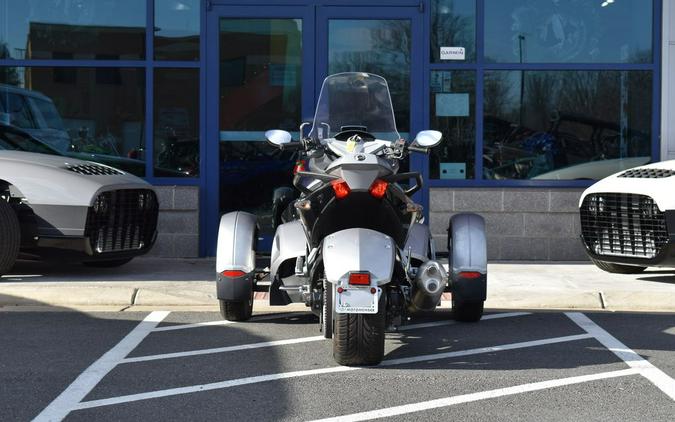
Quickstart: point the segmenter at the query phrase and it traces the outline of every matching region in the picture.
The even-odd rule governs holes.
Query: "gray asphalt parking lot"
[[[3,313],[0,328],[3,338],[15,340],[3,343],[2,367],[8,382],[1,384],[0,404],[9,420],[25,420],[39,415],[36,420],[214,420],[313,420],[327,418],[350,421],[392,417],[396,420],[442,420],[471,417],[473,421],[513,419],[670,420],[675,412],[675,317],[671,314],[509,312],[488,314],[479,324],[454,324],[446,310],[418,317],[400,331],[387,334],[385,361],[379,367],[351,368],[337,366],[331,356],[331,342],[321,339],[314,316],[306,313],[257,315],[248,323],[223,323],[216,313],[158,312],[148,313]]]

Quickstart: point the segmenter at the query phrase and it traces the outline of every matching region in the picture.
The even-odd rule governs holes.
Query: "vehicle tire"
[[[112,268],[121,266],[131,261],[134,258],[127,258],[123,259],[112,260],[92,261],[86,261],[82,264],[89,267],[100,268]]]
[[[333,337],[333,287],[331,283],[324,279],[323,284],[323,292],[322,321],[321,327],[324,338],[329,339]]]
[[[643,272],[647,267],[637,266],[624,265],[606,262],[598,260],[591,258],[591,260],[595,266],[602,270],[610,273],[621,274],[638,274]]]
[[[251,318],[253,306],[253,292],[252,290],[250,299],[248,301],[238,302],[233,301],[219,300],[220,310],[221,315],[225,320],[232,321],[245,321]]]
[[[382,361],[384,353],[386,311],[385,294],[383,291],[378,306],[378,314],[336,314],[333,336],[333,356],[338,364],[348,366],[377,365]]]
[[[9,204],[0,198],[0,275],[7,273],[13,267],[18,256],[20,246],[21,236],[20,224],[17,215]]]
[[[457,302],[453,300],[452,303],[452,313],[453,317],[456,321],[465,322],[477,322],[482,318],[484,309],[484,301],[474,302]]]

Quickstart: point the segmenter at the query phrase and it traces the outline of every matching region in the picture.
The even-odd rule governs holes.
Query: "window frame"
[[[606,70],[623,71],[639,70],[652,72],[651,162],[661,161],[660,140],[661,92],[661,66],[662,0],[652,0],[652,63],[495,63],[487,62],[484,56],[485,34],[485,0],[476,0],[476,60],[472,63],[433,63],[431,55],[431,5],[425,9],[425,24],[428,29],[425,33],[424,88],[424,113],[427,124],[431,124],[430,95],[430,84],[431,72],[441,70],[449,71],[462,70],[472,70],[476,72],[475,107],[476,127],[474,178],[465,180],[449,179],[430,179],[429,156],[424,156],[422,172],[429,188],[493,187],[498,188],[519,187],[542,188],[586,188],[596,181],[580,180],[524,180],[520,179],[502,180],[483,179],[484,116],[483,112],[484,98],[484,75],[486,71],[501,70],[534,71],[554,71],[561,70],[598,71]]]

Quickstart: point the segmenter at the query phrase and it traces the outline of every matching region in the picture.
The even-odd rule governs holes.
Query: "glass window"
[[[475,62],[475,56],[476,34],[475,30],[476,14],[476,0],[433,0],[431,6],[431,56],[432,62]],[[443,48],[443,54],[440,53]]]
[[[199,173],[200,147],[199,142],[200,113],[199,92],[199,69],[156,69],[154,79],[154,154],[155,176],[159,177],[170,176],[188,176],[197,177]]]
[[[343,72],[359,71],[371,73],[384,77],[387,81],[391,96],[396,122],[399,132],[407,133],[410,129],[410,77],[411,55],[411,22],[407,20],[363,20],[329,19],[328,74]]]
[[[0,98],[19,98],[24,106],[23,114],[31,119],[11,119],[12,124],[23,129],[60,154],[67,156],[104,163],[140,176],[145,175],[144,153],[145,69],[115,69],[119,77],[119,83],[102,82],[97,76],[97,68],[51,68],[47,67],[31,68],[14,67],[10,68],[0,68]],[[70,75],[65,82],[60,78],[60,74]],[[17,107],[10,104],[9,109],[17,111]],[[3,99],[3,108],[7,107]]]
[[[122,59],[127,60],[144,59],[145,53],[146,2],[137,0],[0,0],[0,58],[29,59],[102,59],[111,60]]]
[[[431,149],[429,174],[432,179],[474,179],[475,143],[475,71],[432,71],[430,81],[431,94],[430,99],[431,129],[438,130],[443,133],[443,139],[440,145]]]
[[[194,61],[199,60],[200,18],[200,0],[155,0],[155,30],[154,44],[156,60],[187,60]]]
[[[484,83],[484,178],[489,179],[569,179],[586,180],[599,179],[623,169],[647,163],[651,160],[652,76],[651,71],[486,71]]]
[[[530,0],[485,0],[485,59],[490,62],[515,63],[652,63],[652,2],[647,0],[617,0],[612,2],[596,0],[556,0],[552,1]]]

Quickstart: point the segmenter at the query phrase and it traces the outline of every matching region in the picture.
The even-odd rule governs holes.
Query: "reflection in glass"
[[[298,19],[220,19],[220,93],[219,116],[220,144],[220,211],[245,210],[258,214],[262,232],[271,232],[273,224],[272,206],[275,190],[281,186],[291,186],[296,154],[281,151],[267,144],[263,133],[269,129],[282,129],[296,133],[301,122],[302,40],[302,21]]]
[[[485,59],[490,62],[513,63],[646,63],[652,62],[652,0],[619,0],[612,2],[581,0],[560,0],[552,1],[530,0],[485,0]]]
[[[195,177],[199,176],[200,147],[199,142],[199,117],[200,113],[199,98],[199,69],[155,69],[154,82],[154,156],[155,176],[175,176],[179,175]]]
[[[408,132],[410,123],[410,82],[411,48],[411,24],[409,20],[355,20],[331,19],[329,23],[328,74],[344,72],[367,72],[382,76],[387,80],[392,99],[396,122],[399,132]]]
[[[651,159],[651,112],[652,73],[646,71],[486,71],[484,83],[484,177],[488,179],[599,179],[624,168],[646,163]]]
[[[114,69],[119,78],[114,80],[99,77],[98,69],[86,68],[0,68],[0,113],[9,114],[9,123],[23,129],[60,154],[107,164],[140,176],[145,175],[145,164],[143,160],[144,140],[145,74],[144,69]],[[58,76],[64,73],[71,75],[64,80]]]
[[[199,60],[200,12],[200,0],[154,0],[155,4],[155,33],[154,44],[156,60],[189,60],[194,61]]]
[[[0,58],[29,59],[85,59],[126,60],[143,59],[145,55],[146,2],[137,0],[22,0],[0,0]]]
[[[429,174],[432,179],[474,179],[475,140],[475,71],[432,71],[430,82],[431,93],[430,97],[431,129],[438,130],[444,134],[440,145],[431,149]]]
[[[475,47],[476,39],[475,26],[476,18],[475,14],[476,8],[476,0],[432,0],[431,27],[431,56],[432,62],[447,62],[440,59],[440,51],[441,47],[463,47],[465,50],[465,60],[454,60],[451,62],[475,62]]]

